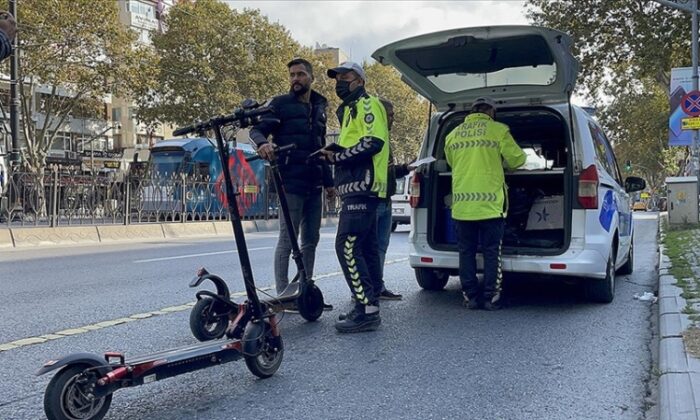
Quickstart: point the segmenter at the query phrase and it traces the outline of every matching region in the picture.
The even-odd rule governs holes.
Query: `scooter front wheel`
[[[211,298],[203,297],[196,302],[192,309],[190,316],[190,325],[191,331],[195,338],[203,342],[221,338],[224,334],[228,325],[228,316],[218,314],[223,311],[218,308],[223,305]]]
[[[297,304],[300,315],[307,321],[315,321],[323,314],[323,305],[324,301],[322,293],[318,287],[314,284],[310,284],[305,288],[304,292],[297,300]]]
[[[246,327],[243,337],[244,344],[243,348],[253,349],[257,348],[256,354],[244,354],[245,361],[250,372],[262,379],[270,377],[275,374],[282,362],[284,350],[283,342],[281,335],[275,336],[272,335],[272,329],[269,323],[267,321],[260,323],[256,323],[250,322]],[[245,345],[246,341],[254,345]]]
[[[107,395],[100,398],[93,398],[91,390],[97,380],[97,373],[87,365],[68,365],[59,371],[48,384],[44,397],[44,410],[48,420],[99,420],[103,418],[109,409],[112,399],[112,394]]]

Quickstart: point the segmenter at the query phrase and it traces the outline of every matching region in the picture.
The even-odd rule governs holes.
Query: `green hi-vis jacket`
[[[495,121],[488,115],[481,113],[474,113],[467,116],[462,124],[456,127],[446,138],[445,149],[446,159],[452,169],[452,218],[458,220],[471,221],[505,217],[507,212],[507,188],[505,183],[503,167],[514,169],[523,165],[526,160],[526,155],[513,138],[507,125]]]
[[[373,196],[385,199],[387,191],[387,183],[388,161],[390,146],[386,111],[378,98],[368,95],[363,95],[358,100],[343,107],[342,111],[342,119],[338,144],[346,149],[341,152],[335,153],[330,162],[336,166],[335,177],[335,186],[341,198],[356,196]]]

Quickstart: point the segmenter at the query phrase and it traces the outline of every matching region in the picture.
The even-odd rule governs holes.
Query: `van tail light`
[[[414,208],[418,207],[420,200],[421,189],[421,185],[422,177],[420,173],[414,172],[410,182],[409,191],[409,202],[411,207]]]
[[[596,165],[590,165],[581,172],[579,176],[578,187],[578,200],[581,206],[585,209],[598,209],[598,192],[599,180]]]

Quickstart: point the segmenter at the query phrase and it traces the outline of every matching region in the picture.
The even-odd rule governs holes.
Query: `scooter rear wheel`
[[[208,341],[220,338],[223,336],[228,326],[228,315],[218,315],[223,311],[218,308],[223,305],[208,297],[203,297],[196,302],[192,309],[190,316],[190,327],[193,335],[200,341]]]
[[[258,347],[257,355],[253,354],[244,354],[246,364],[251,373],[263,379],[273,376],[277,371],[283,360],[284,348],[281,336],[273,337],[271,326],[266,320],[264,323],[258,324],[249,323],[243,336],[244,345],[244,349],[249,348]],[[245,341],[258,341],[260,346],[246,346]]]
[[[44,410],[48,420],[99,420],[103,418],[109,409],[112,399],[112,394],[99,398],[90,399],[88,395],[90,386],[97,380],[96,372],[86,372],[91,367],[87,365],[70,365],[61,369],[48,384],[44,397]]]
[[[318,287],[314,284],[307,286],[304,292],[297,300],[297,304],[300,315],[307,321],[315,321],[323,314],[323,305],[324,301],[322,293]]]

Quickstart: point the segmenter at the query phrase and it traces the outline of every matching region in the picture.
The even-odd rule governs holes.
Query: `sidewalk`
[[[689,354],[688,349],[695,348],[698,342],[697,327],[700,323],[700,255],[700,229],[686,229],[682,231],[665,230],[662,226],[659,247],[659,365],[659,412],[661,420],[671,420],[700,419],[700,359]],[[664,244],[664,237],[668,243]]]
[[[23,248],[42,246],[66,246],[84,244],[117,243],[184,238],[207,237],[233,237],[231,221],[197,222],[178,223],[180,222],[121,225],[86,225],[51,227],[33,227],[7,228],[0,227],[0,250],[6,249]],[[278,219],[272,220],[251,220],[242,222],[244,232],[262,232],[279,230]],[[332,227],[337,225],[337,218],[323,218],[321,227]]]

